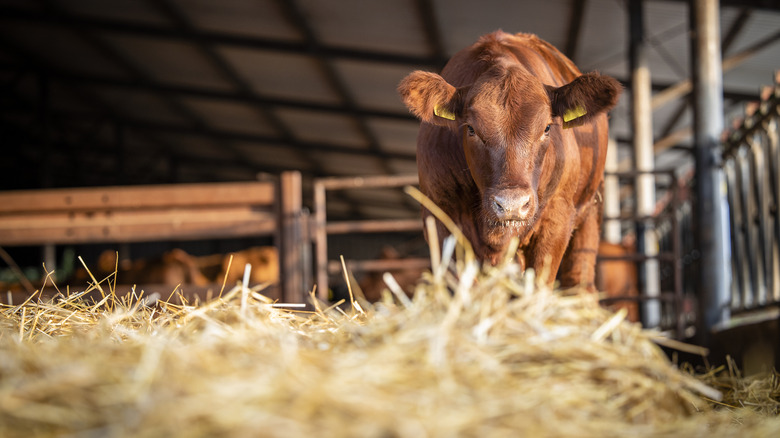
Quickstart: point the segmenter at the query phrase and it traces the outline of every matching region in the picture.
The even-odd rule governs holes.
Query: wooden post
[[[328,272],[327,268],[328,260],[327,237],[326,222],[327,222],[326,209],[326,188],[323,181],[317,180],[314,184],[315,232],[315,245],[316,251],[315,255],[316,263],[316,277],[317,295],[320,300],[327,302],[329,298]]]
[[[303,257],[304,234],[302,230],[304,224],[302,218],[302,197],[301,176],[299,172],[290,171],[281,173],[279,187],[279,221],[280,281],[282,300],[289,303],[306,303],[305,293]]]

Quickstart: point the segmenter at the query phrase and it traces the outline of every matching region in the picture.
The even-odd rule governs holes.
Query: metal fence
[[[724,151],[724,172],[726,176],[731,238],[732,277],[731,292],[731,312],[738,313],[763,308],[780,303],[780,203],[778,197],[780,193],[780,150],[778,127],[780,120],[780,76],[775,79],[775,86],[764,89],[760,103],[748,106],[745,119],[728,137]]]

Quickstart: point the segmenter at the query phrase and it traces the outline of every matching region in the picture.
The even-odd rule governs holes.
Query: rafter
[[[582,24],[584,20],[584,16],[586,5],[586,0],[571,0],[570,5],[570,11],[568,31],[566,42],[564,48],[564,54],[577,64],[576,53],[579,42]]]
[[[215,45],[306,55],[311,55],[310,46],[304,43],[282,39],[262,38],[223,32],[195,29],[190,32],[171,27],[123,20],[74,15],[70,14],[65,16],[48,12],[43,12],[8,6],[0,6],[0,21],[28,22],[66,28],[77,28],[92,31],[102,31],[115,34],[127,34],[167,40],[189,41],[195,38],[201,38]],[[415,65],[433,68],[441,67],[446,60],[428,56],[418,56],[402,53],[366,50],[326,45],[320,45],[317,50],[320,55],[329,58],[406,65]]]

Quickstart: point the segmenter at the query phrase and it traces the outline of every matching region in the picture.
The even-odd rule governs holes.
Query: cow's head
[[[398,87],[406,106],[422,121],[452,130],[462,139],[465,156],[473,179],[480,192],[483,236],[488,243],[499,244],[509,235],[523,234],[533,224],[538,212],[537,190],[543,160],[551,141],[560,141],[562,129],[579,125],[610,109],[616,104],[621,88],[619,83],[612,78],[593,73],[583,75],[560,87],[546,85],[520,66],[497,64],[481,75],[472,85],[457,89],[435,73],[416,71],[406,77]]]

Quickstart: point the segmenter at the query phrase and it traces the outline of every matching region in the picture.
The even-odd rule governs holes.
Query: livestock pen
[[[286,172],[274,181],[255,182],[186,184],[10,191],[0,193],[0,246],[39,245],[110,243],[217,239],[252,236],[256,238],[271,236],[283,254],[293,254],[282,258],[281,297],[286,301],[303,302],[304,270],[300,251],[304,218],[306,214],[302,208],[300,174],[296,172]],[[204,287],[187,287],[187,291],[206,296]],[[49,271],[55,266],[54,262],[47,260]],[[139,292],[145,284],[137,284]]]

